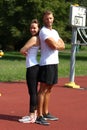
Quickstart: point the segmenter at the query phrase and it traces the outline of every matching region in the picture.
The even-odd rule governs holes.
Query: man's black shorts
[[[58,81],[58,64],[53,64],[55,65],[50,65],[40,66],[39,71],[39,82],[41,82],[51,85],[56,84]]]

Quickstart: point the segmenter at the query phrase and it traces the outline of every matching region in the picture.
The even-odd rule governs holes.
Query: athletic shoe
[[[34,116],[26,116],[22,117],[20,120],[19,118],[19,122],[26,123],[34,123],[36,119],[35,118]]]
[[[44,114],[43,116],[45,120],[51,120],[55,121],[59,119],[60,118],[58,118],[54,116],[49,113],[48,114]]]
[[[48,123],[41,115],[39,118],[38,116],[35,122],[35,123],[43,125],[49,125],[51,123]]]
[[[34,117],[36,121],[37,118],[37,114],[35,112],[35,116]]]
[[[23,116],[22,119],[26,119],[31,117],[30,116]]]
[[[30,116],[25,116],[23,117],[17,121],[22,122],[30,120]]]
[[[22,123],[35,123],[35,118],[33,117],[32,119],[32,116],[30,120],[23,121]]]

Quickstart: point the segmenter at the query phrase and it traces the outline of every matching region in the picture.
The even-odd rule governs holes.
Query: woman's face
[[[32,35],[33,36],[37,34],[39,32],[39,28],[37,23],[32,23],[30,26],[30,31]]]

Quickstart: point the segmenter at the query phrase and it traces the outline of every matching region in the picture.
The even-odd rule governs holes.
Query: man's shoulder
[[[41,29],[41,31],[47,30],[47,29],[44,25]]]
[[[49,30],[45,27],[43,26],[40,31],[39,35],[48,34],[49,32]]]
[[[49,33],[51,31],[49,29],[44,26],[43,26],[40,31],[42,33]]]
[[[57,32],[57,33],[59,32],[55,29],[52,29],[53,32]]]

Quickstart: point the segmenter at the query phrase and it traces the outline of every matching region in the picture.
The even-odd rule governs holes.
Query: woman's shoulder
[[[32,36],[31,40],[35,43],[35,46],[41,45],[40,44],[39,36],[38,35],[36,36]]]

